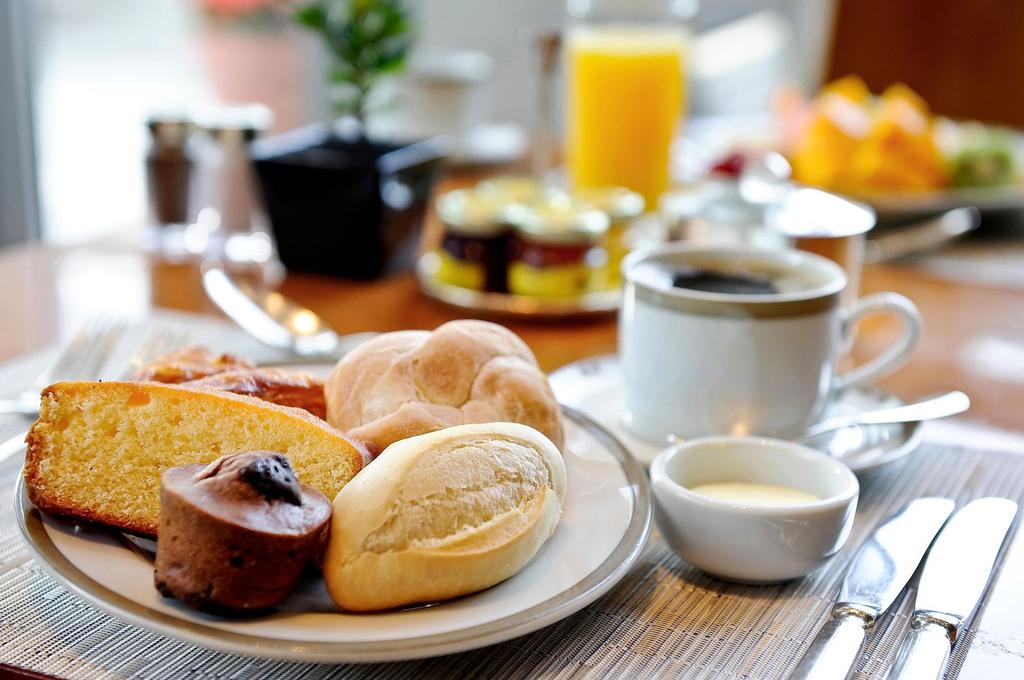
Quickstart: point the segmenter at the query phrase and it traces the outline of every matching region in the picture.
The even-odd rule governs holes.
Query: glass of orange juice
[[[623,186],[642,194],[649,209],[655,209],[669,182],[669,151],[686,106],[686,68],[689,40],[686,22],[696,10],[696,0],[568,0],[568,10],[573,22],[567,33],[564,52],[566,83],[565,159],[569,182],[574,189]]]

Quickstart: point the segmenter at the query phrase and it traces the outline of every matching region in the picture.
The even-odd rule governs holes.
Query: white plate
[[[927,192],[872,194],[852,197],[870,205],[875,209],[880,221],[888,222],[908,219],[924,215],[942,212],[960,207],[971,206],[983,212],[1014,210],[1024,209],[1024,186],[1017,184],[991,187],[969,187]]]
[[[558,369],[548,377],[558,401],[585,413],[607,428],[645,465],[649,464],[665,446],[638,437],[621,424],[621,414],[623,410],[621,376],[618,358],[612,354],[581,360]],[[866,473],[904,457],[913,451],[920,443],[922,431],[919,422],[900,425],[874,425],[843,428],[814,442],[816,448],[833,452],[857,449],[859,453],[842,459],[856,474]],[[829,406],[825,415],[829,416],[899,405],[903,402],[891,394],[873,389],[848,389]]]
[[[568,485],[563,513],[556,531],[535,558],[513,578],[480,593],[428,607],[373,614],[345,614],[329,600],[320,578],[307,581],[275,613],[242,621],[197,613],[159,595],[153,586],[153,566],[143,555],[126,547],[127,539],[113,531],[82,527],[43,515],[29,502],[21,479],[15,500],[21,532],[32,551],[50,574],[72,592],[98,608],[141,627],[220,651],[260,657],[326,662],[365,662],[402,660],[453,653],[505,641],[557,622],[596,600],[625,576],[640,554],[652,526],[650,493],[644,470],[609,433],[582,414],[566,408]]]
[[[780,130],[773,116],[765,114],[740,114],[697,117],[687,121],[685,137],[673,156],[674,172],[678,180],[689,183],[703,177],[709,164],[716,162],[734,149],[778,149],[780,142]],[[881,222],[891,223],[902,222],[964,206],[974,206],[982,212],[1016,210],[1024,208],[1024,183],[1015,182],[1010,184],[991,187],[961,187],[919,192],[878,192],[870,194],[849,194],[850,198],[867,203],[875,209]],[[1016,159],[1024,159],[1024,131],[999,125],[998,129],[1009,137]]]

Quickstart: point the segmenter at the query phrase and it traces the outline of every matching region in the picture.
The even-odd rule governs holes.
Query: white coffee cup
[[[625,392],[624,425],[638,436],[661,444],[670,436],[692,437],[723,434],[797,434],[820,417],[833,392],[852,386],[868,384],[902,366],[917,343],[922,327],[919,312],[910,300],[893,292],[866,296],[844,310],[840,297],[848,281],[841,267],[825,258],[797,250],[764,250],[749,248],[705,248],[673,244],[632,254],[623,261],[624,297],[620,315],[620,354]],[[859,320],[876,313],[894,313],[904,321],[904,334],[878,357],[838,376],[835,364],[850,344]],[[765,294],[716,293],[673,286],[672,273],[684,268],[769,277],[779,291]]]

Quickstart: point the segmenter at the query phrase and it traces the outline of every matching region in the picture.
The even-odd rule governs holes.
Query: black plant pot
[[[372,279],[410,268],[416,253],[424,213],[444,152],[442,141],[431,139],[403,146],[338,138],[324,125],[316,125],[256,141],[252,148],[252,157],[281,260],[288,270],[335,275],[355,279]]]

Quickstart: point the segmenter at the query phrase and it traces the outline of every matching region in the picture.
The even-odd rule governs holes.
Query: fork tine
[[[123,318],[107,314],[91,318],[84,323],[81,329],[68,344],[52,364],[37,376],[32,386],[23,391],[16,399],[5,402],[4,411],[29,415],[37,412],[40,392],[55,381],[64,380],[96,379],[113,352],[127,326],[127,322]]]
[[[70,372],[84,361],[92,348],[97,333],[102,332],[108,322],[108,318],[104,316],[96,316],[87,320],[79,331],[54,362],[37,377],[32,388],[37,392],[59,379],[68,377]]]
[[[164,324],[160,324],[151,327],[146,333],[130,359],[128,367],[122,377],[130,380],[143,366],[159,356],[182,346],[188,340],[188,331],[179,327]]]
[[[96,322],[94,317],[85,322],[82,327],[57,358],[38,375],[32,387],[40,390],[53,382],[56,376],[65,373],[68,366],[76,362],[88,343],[88,339]]]
[[[166,353],[180,345],[184,340],[187,334],[184,330],[171,326],[162,325],[153,328],[147,340],[138,348],[135,358],[144,363],[150,361],[160,355]]]
[[[112,354],[126,327],[126,323],[123,319],[115,318],[107,326],[102,333],[98,334],[93,343],[93,350],[87,361],[83,361],[77,368],[74,377],[78,379],[95,379],[101,375],[104,366]]]

